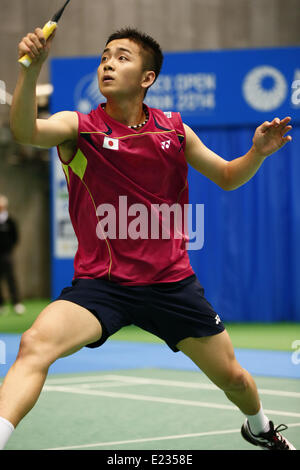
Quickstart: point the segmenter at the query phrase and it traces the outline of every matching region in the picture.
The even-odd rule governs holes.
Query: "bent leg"
[[[43,387],[50,365],[58,358],[74,353],[83,347],[100,339],[102,335],[101,325],[94,315],[86,309],[74,303],[63,300],[58,300],[47,306],[36,319],[31,328],[22,335],[19,351],[15,362],[8,372],[0,389],[0,416],[6,419],[16,426],[35,404]]]
[[[213,383],[223,390],[227,397],[231,401],[246,415],[254,415],[260,410],[260,401],[256,385],[252,376],[236,361],[233,346],[226,330],[219,334],[207,337],[199,338],[187,338],[181,341],[177,344],[177,348],[190,358],[207,376]]]

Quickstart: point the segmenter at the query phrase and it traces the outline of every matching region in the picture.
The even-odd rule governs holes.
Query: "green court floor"
[[[16,429],[7,446],[7,450],[33,450],[46,449],[69,450],[147,450],[258,450],[240,437],[240,428],[244,418],[236,407],[200,372],[159,370],[138,370],[105,372],[49,376],[36,406],[25,418]],[[284,434],[296,447],[300,449],[300,400],[299,381],[291,379],[281,379],[258,377],[256,381],[263,401],[266,414],[277,424],[284,423],[290,427]]]
[[[53,375],[49,375],[43,390],[36,405],[15,430],[7,446],[7,450],[71,449],[78,450],[212,450],[258,450],[240,437],[240,428],[244,418],[236,407],[201,372],[184,370],[140,369],[104,371]],[[300,450],[300,380],[258,376],[256,380],[266,413],[276,424],[285,423],[290,427],[284,434]],[[278,323],[274,324],[226,324],[235,348],[260,349],[291,352],[291,345],[295,339],[300,339],[300,324]],[[49,303],[47,299],[26,301],[26,315],[18,316],[8,307],[6,314],[0,316],[0,333],[21,333],[31,326],[39,312]],[[163,342],[158,338],[131,325],[115,334],[110,341]]]

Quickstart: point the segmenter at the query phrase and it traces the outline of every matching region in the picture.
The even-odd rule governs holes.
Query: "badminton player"
[[[187,235],[182,228],[180,237],[175,225],[165,232],[161,214],[150,209],[161,204],[168,206],[176,203],[183,208],[188,202],[187,172],[189,164],[226,191],[240,187],[252,178],[267,157],[289,142],[290,118],[275,118],[270,122],[265,122],[256,129],[250,149],[246,154],[229,162],[207,148],[190,128],[184,124],[176,111],[167,113],[145,106],[144,99],[147,91],[158,77],[163,59],[160,46],[150,37],[133,29],[124,29],[111,35],[104,48],[98,71],[99,87],[106,100],[88,115],[66,110],[45,120],[37,119],[36,86],[41,68],[47,58],[54,35],[46,43],[41,28],[21,39],[18,55],[29,54],[34,62],[28,69],[20,65],[19,77],[14,93],[11,114],[11,129],[15,139],[21,143],[44,148],[57,147],[68,185],[70,217],[78,240],[78,249],[74,262],[74,277],[57,298],[42,311],[32,326],[22,336],[16,360],[5,377],[0,393],[0,448],[4,448],[13,430],[35,404],[43,387],[49,366],[60,357],[67,356],[84,347],[99,347],[114,333],[124,326],[134,324],[162,338],[174,352],[180,350],[192,360],[226,395],[240,410],[243,418],[242,435],[249,443],[271,450],[294,450],[292,444],[280,433],[286,426],[276,425],[265,415],[254,379],[236,360],[231,341],[219,315],[204,296],[204,290],[191,267],[186,249]],[[118,203],[122,196],[132,211],[147,209],[148,213],[140,227],[133,229]],[[117,210],[115,233],[105,237],[104,213],[99,208],[104,204]],[[147,236],[145,227],[153,221],[153,214],[157,216],[160,230],[159,236]]]

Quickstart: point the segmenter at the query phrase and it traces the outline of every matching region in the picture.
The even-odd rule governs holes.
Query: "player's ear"
[[[141,84],[144,89],[148,88],[154,83],[156,76],[155,72],[153,71],[145,71],[143,75],[142,84]]]

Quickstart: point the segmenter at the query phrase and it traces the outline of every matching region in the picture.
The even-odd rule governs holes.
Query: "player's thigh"
[[[226,330],[218,334],[211,336],[199,338],[187,338],[181,341],[177,344],[177,348],[190,358],[216,385],[223,388],[229,385],[233,382],[239,381],[240,377],[243,376],[243,369],[237,361],[235,355],[233,346],[229,336]]]
[[[36,345],[36,350],[40,349],[47,357],[50,363],[60,357],[68,355],[75,352],[88,344],[98,341],[102,335],[102,330],[101,325],[97,318],[88,310],[72,302],[63,300],[58,300],[48,305],[39,315],[31,327],[24,335],[25,344],[29,344],[29,349],[34,349],[33,346]]]

